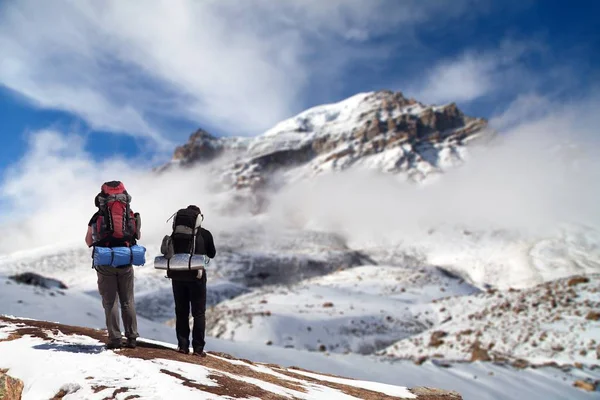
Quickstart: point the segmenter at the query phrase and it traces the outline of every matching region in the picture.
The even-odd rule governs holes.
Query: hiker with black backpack
[[[133,262],[134,254],[132,249],[142,247],[135,245],[141,236],[141,221],[139,213],[134,213],[130,208],[131,197],[127,192],[123,184],[119,181],[110,181],[103,184],[100,192],[95,198],[95,204],[98,210],[89,221],[87,233],[85,241],[88,247],[93,247],[94,268],[97,274],[99,291],[105,313],[108,338],[107,349],[117,349],[123,347],[117,302],[118,297],[120,305],[126,340],[125,347],[130,348],[135,348],[138,335],[137,322],[134,299],[134,277]],[[113,263],[117,257],[114,252],[121,248],[131,254],[125,253],[125,260],[120,264]],[[110,256],[101,262],[100,251],[109,252]]]
[[[189,339],[190,333],[190,308],[193,319],[192,340],[193,354],[202,357],[206,356],[204,351],[205,343],[205,326],[206,292],[207,279],[205,269],[192,266],[195,255],[204,255],[210,258],[215,258],[216,251],[212,235],[209,231],[201,227],[204,217],[198,206],[192,205],[180,210],[173,215],[172,234],[164,237],[160,250],[167,260],[167,277],[172,279],[172,285],[175,304],[176,324],[176,331],[179,353],[189,354],[190,343]],[[169,262],[174,256],[185,254],[189,255],[183,269],[168,268]]]

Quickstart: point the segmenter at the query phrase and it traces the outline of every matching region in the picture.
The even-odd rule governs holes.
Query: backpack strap
[[[126,209],[124,217],[123,226],[123,230],[124,232],[129,230],[130,229],[131,211],[130,204],[128,201],[126,204]],[[135,239],[135,232],[128,232],[133,234],[132,235],[131,237],[127,237],[127,247],[131,247],[132,244]]]
[[[102,210],[104,218],[106,222],[107,232],[114,232],[114,222],[112,217],[112,213],[110,209],[110,206],[107,204]]]
[[[195,253],[197,236],[203,221],[203,216],[200,212],[196,218],[195,227],[193,230],[191,250],[188,263],[188,269],[191,270],[192,259]]]

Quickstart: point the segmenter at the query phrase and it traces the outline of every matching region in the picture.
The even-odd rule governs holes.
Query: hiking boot
[[[109,350],[116,349],[121,349],[122,346],[121,341],[111,341],[105,345],[105,348]]]
[[[128,338],[124,346],[124,347],[134,349],[137,347],[137,342],[136,338]]]
[[[184,348],[178,347],[177,350],[179,353],[185,354],[189,354],[189,348]]]
[[[204,349],[195,349],[194,351],[194,355],[200,357],[206,357],[206,353],[202,350]]]

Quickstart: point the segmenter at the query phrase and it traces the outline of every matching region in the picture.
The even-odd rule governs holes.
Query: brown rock
[[[515,368],[520,369],[524,369],[530,366],[529,362],[525,360],[521,359],[518,359],[514,361],[510,364]]]
[[[480,343],[477,341],[472,347],[472,349],[471,362],[478,361],[491,361],[491,358],[487,350],[480,347]]]
[[[556,368],[560,368],[560,366],[554,361],[549,361],[551,362],[546,362],[541,364],[542,367],[549,367]]]
[[[323,308],[330,308],[334,306],[335,305],[331,302],[326,302],[323,304]]]
[[[519,305],[513,309],[514,312],[518,314],[519,313],[524,312],[526,309],[524,305],[522,304]]]
[[[20,380],[7,375],[7,370],[3,369],[0,369],[0,399],[7,400],[20,400],[24,386],[23,382]]]
[[[573,386],[586,391],[593,392],[596,390],[596,384],[591,382],[581,381],[583,380],[578,380],[574,382]]]
[[[397,127],[397,126],[394,120],[390,118],[387,122],[388,126],[388,131],[391,132],[395,132]]]
[[[441,390],[425,387],[417,387],[409,389],[413,394],[417,395],[417,400],[463,400],[460,394],[454,391]]]
[[[589,282],[589,278],[581,276],[577,276],[570,279],[569,279],[568,283],[567,283],[569,287],[574,286],[580,284],[587,283]]]
[[[587,314],[586,319],[587,320],[597,321],[600,320],[600,312],[592,311],[591,311]]]
[[[427,361],[428,358],[426,356],[422,356],[418,358],[413,362],[417,365],[421,365],[426,361]]]
[[[440,339],[447,336],[447,332],[443,331],[436,331],[431,334],[429,345],[431,347],[438,347],[444,343],[444,341]]]

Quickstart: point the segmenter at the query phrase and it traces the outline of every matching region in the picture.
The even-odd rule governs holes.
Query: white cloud
[[[49,130],[32,133],[29,138],[28,152],[22,159],[7,170],[0,184],[0,202],[4,203],[5,211],[1,217],[3,227],[11,232],[0,244],[0,254],[43,246],[68,244],[84,246],[84,239],[89,219],[96,210],[94,199],[104,181],[122,180],[132,197],[132,209],[141,213],[144,240],[147,245],[158,245],[163,234],[169,234],[169,225],[164,223],[174,211],[190,204],[199,204],[205,214],[208,227],[217,224],[222,227],[236,223],[228,220],[227,216],[221,216],[214,210],[217,193],[208,189],[211,174],[203,168],[198,168],[160,174],[153,173],[148,165],[138,160],[128,160],[114,157],[96,161],[85,150],[85,140],[82,136]]]
[[[320,77],[328,77],[358,57],[347,44],[393,30],[403,31],[434,18],[438,21],[455,17],[472,9],[468,0],[457,2],[449,8],[436,1],[376,1],[342,0],[320,1],[315,0],[279,2],[260,0],[247,1],[211,0],[152,0],[141,2],[114,0],[102,1],[23,1],[0,4],[0,46],[2,53],[0,64],[0,83],[26,96],[39,106],[69,111],[83,117],[93,128],[144,136],[162,142],[169,139],[169,132],[163,132],[158,121],[165,117],[185,118],[220,126],[222,130],[234,133],[257,133],[303,107],[305,91],[319,82]]]
[[[518,43],[505,41],[498,48],[480,52],[470,51],[451,59],[442,60],[427,71],[423,79],[419,79],[419,83],[410,85],[408,91],[421,101],[437,104],[452,102],[470,102],[492,94],[498,94],[535,88],[539,83],[541,77],[535,75],[523,64],[523,60],[532,54],[539,53],[541,49],[540,45],[535,43]]]

